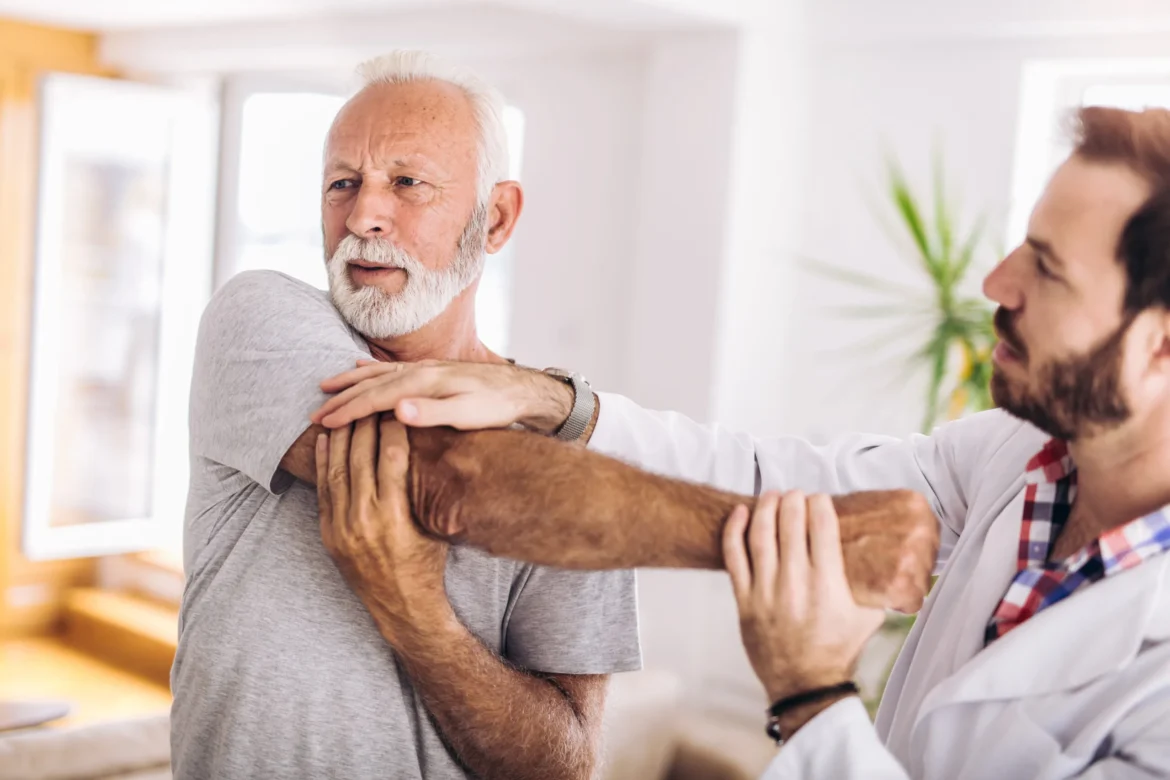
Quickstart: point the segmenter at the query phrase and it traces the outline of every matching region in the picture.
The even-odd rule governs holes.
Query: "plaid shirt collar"
[[[985,633],[985,644],[989,644],[1042,610],[1066,598],[1077,590],[1103,578],[1134,567],[1170,548],[1170,505],[1106,532],[1067,559],[1053,562],[1048,560],[1050,551],[1071,512],[1076,493],[1076,469],[1065,441],[1053,439],[1027,464],[1025,498],[1018,551],[1018,571],[988,624]]]

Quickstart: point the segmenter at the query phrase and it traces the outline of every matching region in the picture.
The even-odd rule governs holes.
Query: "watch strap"
[[[566,372],[554,369],[545,371],[550,375],[572,386],[574,393],[574,402],[568,417],[554,435],[557,439],[568,442],[578,441],[583,435],[593,417],[596,407],[596,397],[586,379],[580,374],[573,372]]]

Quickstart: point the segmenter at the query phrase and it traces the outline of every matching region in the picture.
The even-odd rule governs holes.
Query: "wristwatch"
[[[574,442],[580,439],[592,419],[596,406],[596,398],[589,383],[581,374],[557,368],[545,368],[545,373],[572,386],[574,393],[574,403],[567,419],[555,433],[555,438],[568,442]]]

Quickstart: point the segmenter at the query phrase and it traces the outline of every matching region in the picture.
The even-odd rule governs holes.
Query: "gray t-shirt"
[[[349,328],[323,292],[276,272],[248,272],[235,277],[211,299],[199,331],[190,404],[191,476],[185,523],[186,587],[181,610],[179,646],[172,674],[172,760],[177,780],[292,778],[401,778],[434,780],[465,777],[442,743],[410,681],[359,599],[350,591],[320,542],[315,491],[279,469],[279,461],[308,425],[308,414],[325,400],[318,382],[350,368],[370,354],[364,340]],[[446,573],[446,588],[458,618],[487,648],[521,667],[552,674],[603,674],[634,670],[640,666],[634,574],[569,572],[494,558],[471,548],[451,548]]]

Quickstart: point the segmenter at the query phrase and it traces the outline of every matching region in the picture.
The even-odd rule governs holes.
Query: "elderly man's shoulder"
[[[209,305],[241,305],[274,300],[288,301],[301,300],[328,304],[329,300],[327,292],[287,274],[273,270],[250,270],[239,273],[232,277],[215,292]]]
[[[326,315],[336,318],[341,317],[333,306],[327,292],[281,272],[270,270],[252,270],[239,273],[230,279],[216,291],[207,305],[203,317],[205,326],[211,323],[223,324],[249,322],[260,324],[272,319],[285,320],[303,316],[317,316]]]
[[[203,313],[199,333],[199,343],[210,346],[225,345],[263,347],[267,342],[287,343],[290,338],[316,333],[348,333],[349,329],[325,291],[278,271],[256,270],[243,272],[231,278],[212,297]]]

